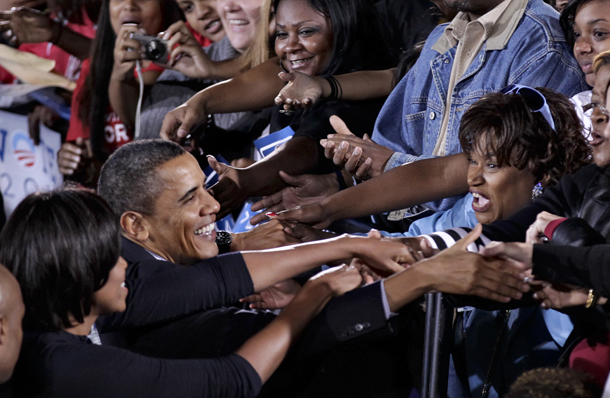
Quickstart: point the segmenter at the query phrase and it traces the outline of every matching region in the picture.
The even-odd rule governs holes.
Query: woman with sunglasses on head
[[[589,166],[565,181],[561,181],[562,189],[547,200],[547,205],[528,229],[526,243],[501,243],[485,249],[484,255],[508,257],[521,262],[531,273],[531,279],[542,285],[542,289],[534,295],[544,308],[557,308],[577,316],[574,329],[568,340],[570,345],[569,366],[589,373],[596,384],[601,387],[605,384],[610,370],[607,355],[607,345],[609,329],[607,321],[610,310],[607,299],[610,295],[610,279],[608,275],[608,243],[610,235],[608,224],[610,205],[608,198],[610,167],[610,131],[609,127],[610,113],[606,107],[610,84],[610,51],[598,54],[593,63],[593,70],[596,75],[592,98],[592,122],[591,143],[595,165]]]
[[[562,95],[547,89],[513,85],[497,93],[488,94],[471,106],[461,119],[459,140],[468,162],[466,179],[470,192],[450,209],[413,222],[405,234],[389,234],[396,237],[430,234],[452,228],[474,228],[478,223],[485,224],[508,217],[524,207],[547,188],[555,184],[563,175],[573,173],[589,162],[590,151],[581,132],[582,126],[569,100]],[[490,397],[502,393],[519,374],[526,370],[544,365],[555,365],[569,331],[563,326],[569,323],[569,318],[556,312],[547,314],[535,307],[511,312],[511,322],[522,326],[516,332],[510,328],[506,331],[510,335],[498,343],[497,365],[492,373]],[[466,359],[454,365],[469,377],[461,381],[463,387],[452,383],[452,394],[464,387],[476,395],[486,377],[499,329],[494,327],[498,314],[475,309],[467,314],[468,322],[464,324],[466,346],[461,356]],[[544,343],[547,350],[542,353],[533,349]]]
[[[461,146],[468,160],[467,181],[470,193],[458,201],[452,209],[415,221],[404,235],[415,236],[453,227],[474,227],[477,223],[488,224],[496,220],[506,218],[540,195],[548,187],[553,185],[565,174],[571,174],[590,162],[590,151],[583,137],[579,132],[581,124],[570,102],[562,95],[545,88],[531,88],[526,86],[512,85],[498,93],[488,94],[469,108],[461,121],[459,137]]]
[[[234,354],[210,359],[166,359],[149,357],[101,343],[100,334],[170,321],[197,307],[214,307],[241,296],[238,285],[248,281],[242,266],[219,270],[207,267],[208,277],[218,277],[218,289],[203,291],[195,283],[189,294],[180,293],[170,281],[175,279],[167,272],[143,280],[125,281],[127,263],[119,256],[120,228],[117,218],[105,201],[93,192],[80,189],[64,188],[53,192],[29,195],[14,211],[0,237],[0,257],[17,279],[21,287],[26,310],[24,320],[25,336],[20,359],[13,378],[15,396],[100,397],[254,397],[281,362],[292,344],[308,323],[330,299],[360,285],[362,278],[355,267],[337,268],[308,282],[287,308],[263,330],[249,339]]]
[[[452,209],[414,222],[405,235],[412,236],[432,233],[456,227],[474,227],[477,223],[488,224],[508,217],[522,208],[559,180],[565,174],[571,174],[590,162],[590,151],[581,132],[581,124],[570,102],[564,96],[542,88],[534,89],[522,86],[511,86],[499,93],[489,94],[470,107],[461,120],[459,137],[461,146],[469,161],[467,181],[470,193],[458,201]],[[468,377],[460,378],[462,386],[476,397],[484,383],[491,397],[503,394],[511,383],[524,371],[542,366],[555,366],[572,329],[568,316],[555,311],[531,307],[495,312],[474,309],[463,314],[463,350],[461,355],[454,355],[455,367]],[[507,326],[501,321],[504,317],[509,318]],[[536,350],[543,345],[547,348],[543,351]]]

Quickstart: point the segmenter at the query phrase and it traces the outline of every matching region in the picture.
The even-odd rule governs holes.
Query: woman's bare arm
[[[288,73],[282,72],[279,77],[288,83],[280,92],[275,99],[276,105],[284,105],[284,109],[290,110],[310,107],[321,98],[328,98],[332,93],[332,88],[328,80],[320,76],[309,76],[298,72]],[[393,79],[394,69],[387,70],[361,71],[334,76],[340,87],[338,91],[342,99],[353,101],[381,98],[389,95],[393,88]]]
[[[274,58],[250,70],[238,75],[233,79],[216,84],[201,91],[185,103],[167,114],[164,120],[161,130],[161,138],[178,142],[204,124],[208,114],[223,113],[262,109],[273,105],[273,100],[285,83],[276,76],[280,70],[278,59]]]
[[[468,192],[467,175],[468,164],[466,156],[462,153],[454,155],[421,160],[405,165],[397,167],[374,178],[335,194],[318,204],[314,204],[287,211],[278,215],[278,219],[288,221],[297,221],[323,227],[336,220],[361,217],[404,208]]]

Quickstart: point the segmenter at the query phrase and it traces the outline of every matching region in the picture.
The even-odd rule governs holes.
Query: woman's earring
[[[542,195],[544,189],[541,184],[542,183],[537,183],[533,189],[532,192],[532,200],[536,199],[537,198]]]

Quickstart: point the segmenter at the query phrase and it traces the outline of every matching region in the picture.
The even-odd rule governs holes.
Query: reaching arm
[[[403,208],[442,198],[448,197],[468,192],[467,175],[468,163],[464,153],[450,156],[422,160],[398,167],[363,183],[335,194],[318,204],[306,206],[279,214],[278,219],[288,221],[292,220],[322,226],[327,226],[332,222],[340,219],[360,217]]]
[[[283,105],[286,110],[305,108],[309,108],[321,98],[328,98],[332,93],[331,85],[324,77],[318,76],[313,77],[297,72],[290,73],[282,72],[279,77],[288,83],[280,92],[275,99],[276,105]],[[361,71],[335,76],[340,88],[341,99],[355,101],[381,98],[389,95],[393,87],[393,79],[394,69],[374,71]]]
[[[293,138],[274,151],[271,155],[245,169],[240,169],[221,164],[211,159],[209,163],[219,175],[219,182],[209,189],[221,206],[221,210],[217,217],[223,217],[248,198],[254,196],[270,195],[282,189],[286,184],[280,177],[278,171],[283,170],[290,175],[298,175],[312,172],[318,164],[318,153],[317,144],[309,138],[301,136]]]
[[[67,52],[83,61],[90,56],[90,53],[92,44],[92,40],[76,32],[69,28],[64,26],[59,35],[59,39],[55,40],[58,46]]]
[[[161,130],[161,138],[178,142],[204,124],[208,114],[221,113],[227,113],[266,108],[273,105],[273,100],[285,83],[276,76],[280,71],[277,58],[273,58],[255,68],[243,73],[228,81],[222,82],[205,89],[198,93],[185,103],[167,114],[163,122]]]
[[[267,381],[286,355],[288,350],[312,318],[317,315],[331,298],[342,294],[357,287],[362,281],[358,268],[344,266],[332,269],[322,275],[318,275],[308,282],[290,304],[280,314],[274,321],[263,330],[248,340],[236,353],[246,359],[258,373],[263,383]]]
[[[445,250],[433,257],[423,260],[406,270],[387,279],[384,284],[390,310],[394,312],[406,304],[425,293],[432,290],[456,294],[476,295],[481,297],[503,302],[522,298],[522,293],[529,292],[529,285],[523,282],[522,269],[506,261],[490,258],[486,258],[478,254],[468,252],[466,247],[478,239],[482,229],[479,224],[475,229],[449,249]]]
[[[397,240],[355,236],[343,235],[338,237],[320,241],[261,251],[251,251],[241,252],[252,279],[255,292],[261,290],[313,268],[335,260],[357,257],[364,261],[369,267],[385,272],[395,273],[403,269],[398,263],[412,263],[416,261],[408,246]]]

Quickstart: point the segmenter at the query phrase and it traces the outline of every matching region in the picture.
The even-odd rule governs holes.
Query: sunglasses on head
[[[556,132],[554,122],[548,105],[546,99],[542,93],[535,89],[527,86],[512,84],[499,91],[504,94],[518,94],[524,99],[531,112],[540,112],[552,129],[552,130]]]

